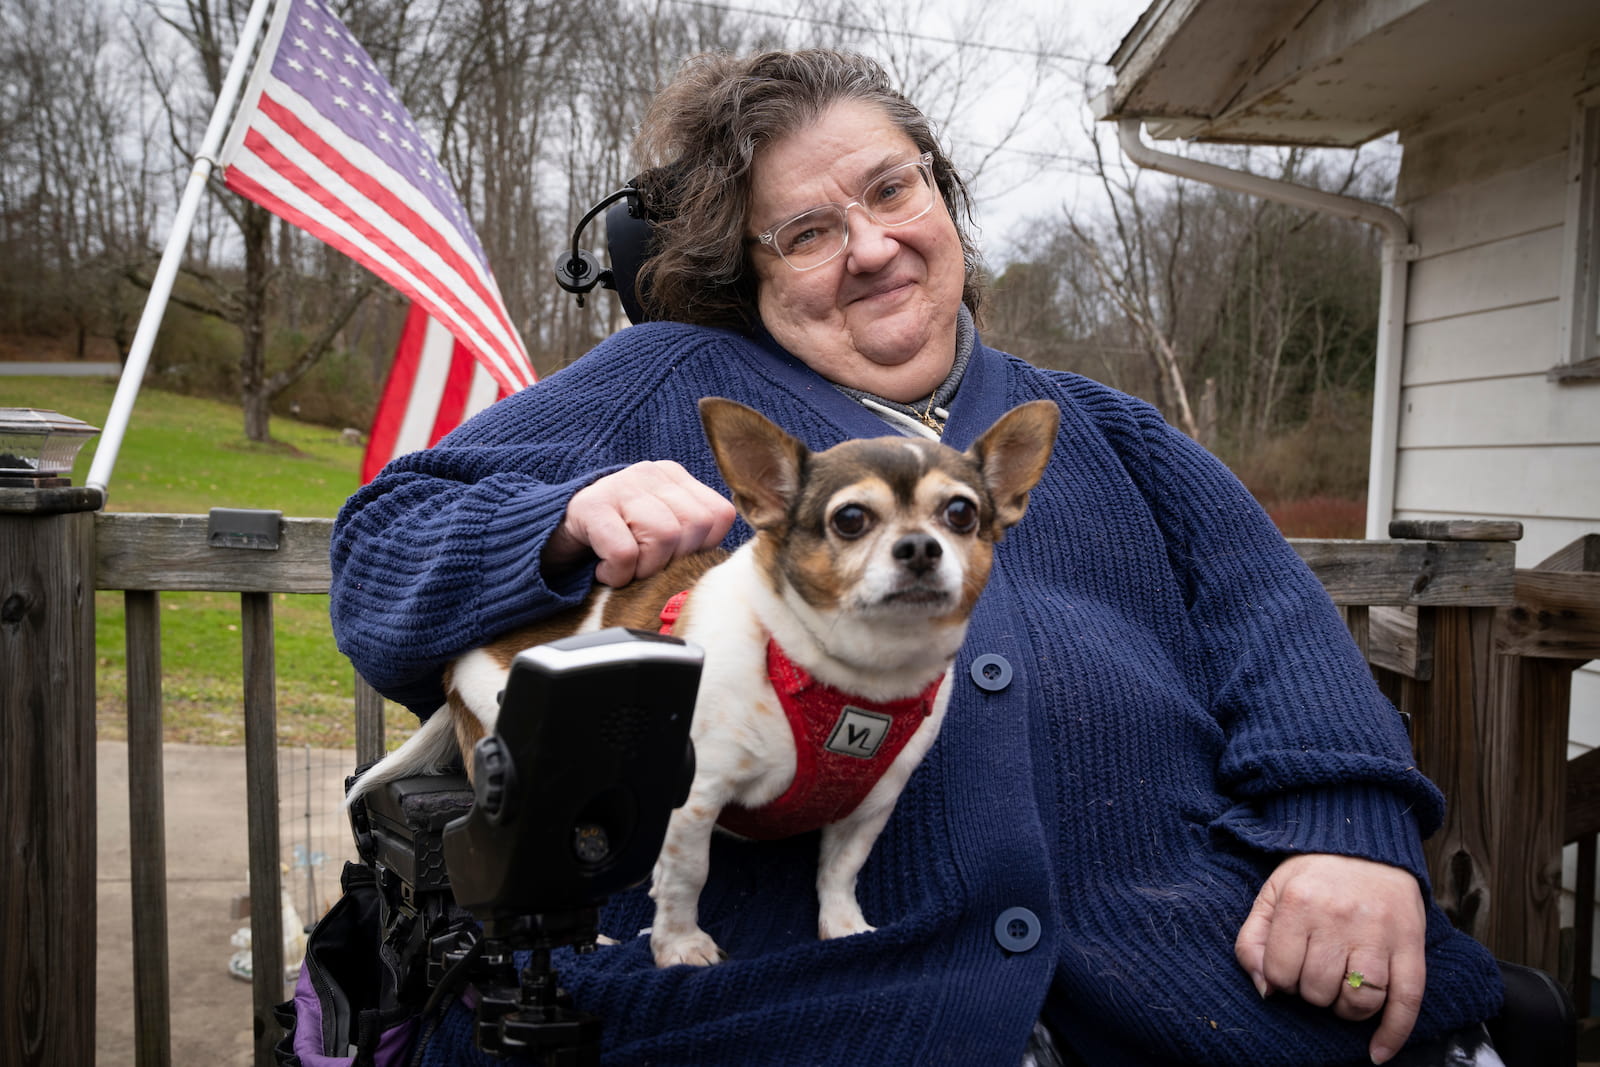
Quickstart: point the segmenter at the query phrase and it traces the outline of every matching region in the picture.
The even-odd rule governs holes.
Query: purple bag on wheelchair
[[[277,1006],[274,1014],[286,1032],[274,1051],[279,1067],[400,1067],[409,1061],[419,1028],[421,1004],[406,996],[392,953],[385,951],[382,920],[382,901],[374,872],[364,865],[349,863],[341,876],[344,895],[313,928],[292,999]]]

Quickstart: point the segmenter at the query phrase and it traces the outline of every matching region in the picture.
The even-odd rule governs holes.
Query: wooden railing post
[[[1571,669],[1507,644],[1507,617],[1518,609],[1513,601],[1433,608],[1433,675],[1431,681],[1405,680],[1401,685],[1401,709],[1412,713],[1418,766],[1445,792],[1449,806],[1445,826],[1426,845],[1436,896],[1454,922],[1486,945],[1499,958],[1558,974],[1563,818],[1566,796],[1566,741]],[[1396,523],[1390,534],[1441,541],[1500,541],[1520,538],[1520,523]],[[1525,572],[1514,572],[1513,589],[1520,589]]]
[[[97,489],[57,485],[49,488],[0,488],[0,774],[0,831],[7,846],[0,870],[0,1059],[19,1065],[93,1064],[95,1055],[96,799],[94,668],[94,515],[104,498]]]
[[[1497,648],[1514,668],[1506,672],[1505,699],[1521,705],[1522,744],[1532,748],[1533,757],[1524,759],[1525,772],[1553,790],[1564,789],[1566,802],[1553,836],[1556,844],[1578,843],[1572,966],[1564,972],[1581,1016],[1588,1016],[1595,889],[1595,836],[1600,827],[1591,799],[1598,791],[1593,773],[1597,751],[1570,762],[1555,755],[1568,747],[1573,670],[1600,657],[1600,534],[1585,534],[1530,569],[1517,571],[1514,604],[1497,615]],[[1548,852],[1548,832],[1541,822],[1537,851],[1529,856],[1527,891],[1535,897],[1540,915],[1554,912],[1560,897],[1560,854]],[[1544,939],[1542,926],[1527,933],[1512,928],[1507,936]],[[1544,944],[1544,954],[1556,952]]]
[[[1522,908],[1499,910],[1489,936],[1502,957],[1560,974],[1560,905],[1562,893],[1562,848],[1569,839],[1568,747],[1573,669],[1600,656],[1600,536],[1587,534],[1531,568],[1516,571],[1514,604],[1497,611],[1495,618],[1495,656],[1491,698],[1496,702],[1510,796],[1503,812],[1504,840],[1496,886],[1505,899],[1526,902]],[[1593,902],[1593,880],[1588,883],[1588,900]],[[1591,907],[1580,897],[1578,908]]]

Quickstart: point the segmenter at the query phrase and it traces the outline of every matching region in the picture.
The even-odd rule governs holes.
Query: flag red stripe
[[[368,262],[350,241],[285,202],[252,178],[239,172],[237,168],[230,168],[228,186],[294,225],[307,231],[332,246],[363,263]],[[449,320],[445,307],[403,275],[386,278],[394,287],[441,321]],[[529,384],[509,377],[500,360],[484,358],[484,365],[504,389],[514,391]],[[458,305],[450,304],[459,311]]]
[[[259,109],[304,148],[369,200],[383,208],[400,227],[413,234],[439,233],[438,229],[398,198],[382,183],[352,165],[350,161],[301,120],[291,109],[264,93],[260,100]],[[507,335],[516,336],[499,296],[490,292],[483,279],[484,267],[463,258],[441,234],[440,239],[428,241],[430,248],[443,259],[448,267],[466,280],[479,298],[490,308]],[[381,235],[355,213],[350,207],[335,200],[326,189],[306,185],[296,178],[295,184],[316,196],[322,204],[359,227],[376,241]],[[261,156],[257,143],[266,143],[258,131],[253,130],[244,143]],[[393,242],[383,236],[385,250],[395,255]]]
[[[245,137],[245,147],[256,154],[276,173],[350,225],[395,260],[419,282],[446,296],[441,299],[427,295],[415,285],[407,286],[405,278],[387,278],[392,284],[429,308],[438,318],[448,319],[444,307],[450,308],[493,347],[494,332],[457,297],[451,295],[452,287],[438,278],[371,224],[355,215],[335,197],[275,148],[255,129]],[[230,187],[370,267],[376,267],[358,246],[336,231],[286,203],[235,166],[229,170],[227,183]],[[491,353],[513,367],[519,365],[500,348]],[[508,379],[510,371],[502,367],[497,380]]]
[[[442,329],[440,333],[449,338],[450,350],[446,381],[437,394],[437,408],[431,421],[426,442],[402,442],[400,437],[414,406],[432,402],[435,392],[419,379],[427,367],[439,365],[422,357],[430,342],[432,321],[421,305],[413,303],[409,309],[383,390],[361,467],[361,485],[370,482],[391,459],[424,443],[430,447],[484,405],[473,401],[473,384],[479,364],[472,358],[469,350]],[[510,391],[498,386],[495,400],[508,395]]]
[[[397,440],[406,412],[406,398],[410,397],[418,367],[418,358],[429,321],[427,314],[418,304],[412,304],[404,324],[391,367],[385,381],[364,456],[361,473],[361,485],[369,482],[395,453]]]
[[[450,318],[445,305],[421,288],[422,281],[430,282],[440,291],[448,293],[452,290],[418,267],[415,272],[422,280],[414,280],[373,262],[365,249],[310,215],[283,200],[236,164],[229,168],[225,183],[232,190],[266,208],[286,221],[308,232],[367,266],[412,300],[423,305],[441,322],[448,323]],[[508,355],[502,350],[491,350],[480,359],[498,383],[509,392],[525,387],[536,380],[521,351]],[[492,336],[491,332],[484,329],[482,320],[467,313],[458,302],[452,301],[448,306],[473,325],[481,335]],[[279,175],[290,180],[298,189],[302,186],[290,175]],[[463,341],[471,351],[477,351],[477,346]],[[293,164],[283,161],[285,167],[294,171]]]

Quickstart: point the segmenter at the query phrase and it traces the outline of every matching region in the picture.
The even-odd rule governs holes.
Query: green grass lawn
[[[109,483],[108,511],[206,514],[213,507],[276,509],[294,517],[330,517],[358,486],[361,449],[342,442],[338,431],[274,417],[271,444],[261,445],[244,439],[241,410],[232,405],[146,389],[141,391]],[[216,744],[242,744],[243,732],[239,599],[232,593],[162,593],[163,714],[166,740]],[[333,644],[325,596],[279,594],[274,600],[280,743],[353,748],[352,669]],[[121,593],[96,593],[97,731],[102,740],[125,738],[125,631]],[[115,380],[0,376],[0,406],[46,407],[103,428],[115,388]],[[386,736],[393,745],[416,721],[401,708],[386,707]],[[84,484],[98,438],[85,446],[74,468],[73,483]]]

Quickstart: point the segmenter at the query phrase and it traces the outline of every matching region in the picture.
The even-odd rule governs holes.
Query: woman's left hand
[[[1368,1047],[1373,1063],[1384,1063],[1404,1045],[1420,1010],[1425,980],[1425,907],[1417,879],[1405,870],[1368,860],[1327,854],[1300,854],[1285,859],[1266,881],[1236,939],[1236,957],[1264,998],[1274,992],[1293,993],[1318,1006],[1330,1006],[1342,1019],[1361,1020],[1383,1011],[1381,1022]]]

